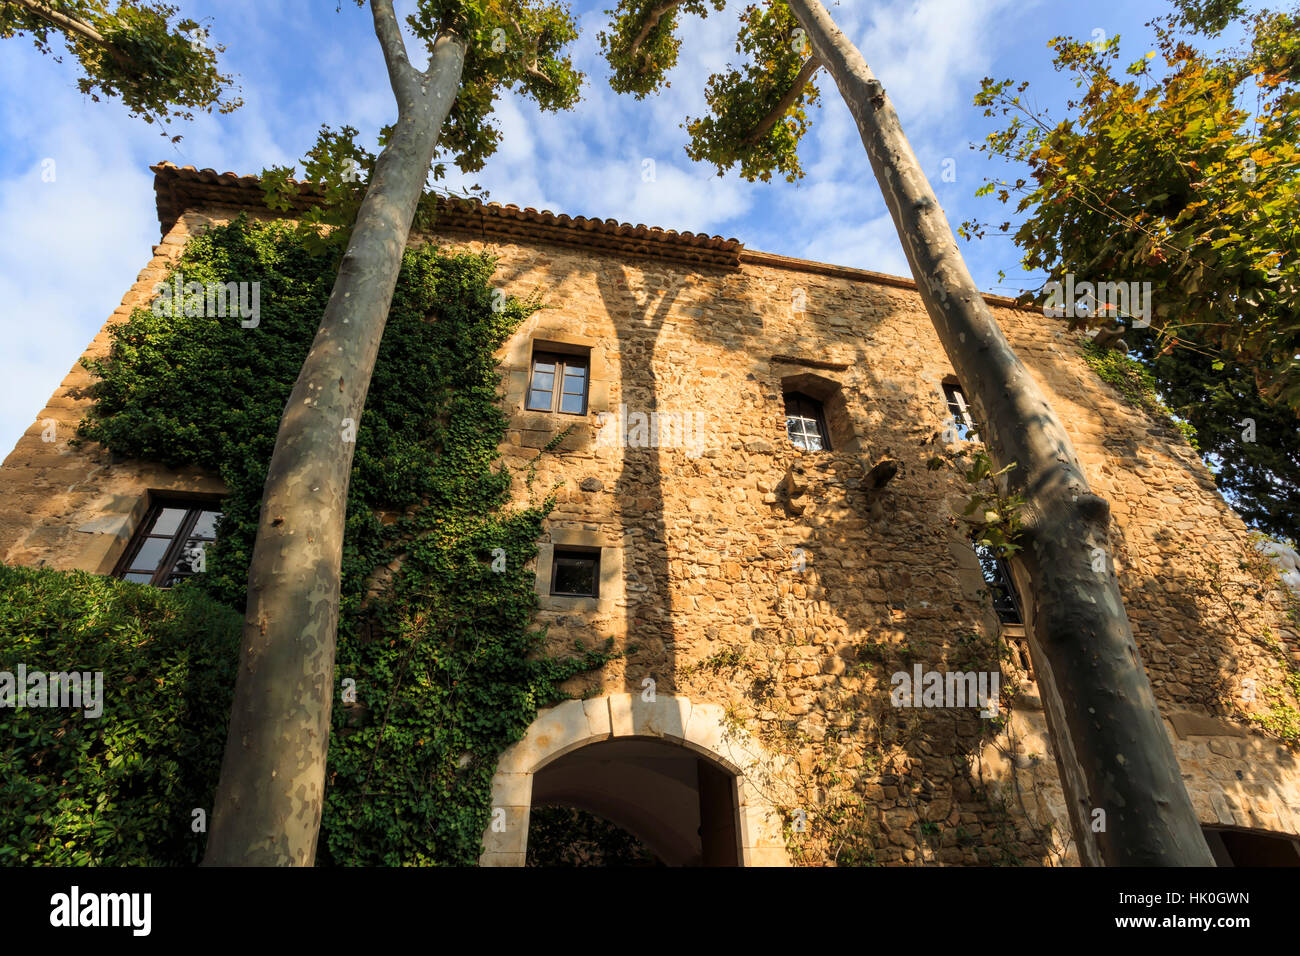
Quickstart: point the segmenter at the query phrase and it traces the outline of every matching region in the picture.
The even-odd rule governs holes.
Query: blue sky
[[[0,457],[8,453],[144,266],[159,236],[149,164],[162,160],[247,174],[300,158],[321,123],[353,125],[369,138],[397,113],[367,10],[331,0],[178,0],[186,15],[205,21],[214,41],[227,45],[222,67],[237,75],[245,105],[235,113],[177,125],[184,141],[174,146],[115,102],[93,102],[76,91],[76,65],[37,55],[28,39],[4,41],[0,46],[0,291],[5,348],[0,351]],[[799,183],[753,183],[691,163],[684,152],[683,118],[704,113],[703,86],[709,74],[738,59],[734,50],[736,18],[744,0],[731,0],[726,12],[686,23],[681,59],[664,94],[640,102],[611,93],[596,36],[611,0],[575,0],[582,33],[573,57],[587,77],[583,100],[572,114],[541,114],[525,101],[506,97],[496,113],[503,135],[499,151],[471,181],[483,185],[493,201],[738,238],[750,248],[896,274],[908,274],[905,260],[849,115],[831,82],[822,81],[822,103],[801,153],[807,176]],[[1074,86],[1051,71],[1048,39],[1123,35],[1125,62],[1151,49],[1146,21],[1170,9],[1163,0],[842,0],[830,12],[859,47],[892,96],[910,140],[954,226],[975,215],[1000,221],[1007,216],[993,200],[972,197],[984,177],[1002,172],[968,147],[994,128],[970,102],[984,75],[1028,80],[1039,104],[1060,105]],[[1013,292],[1038,282],[1019,274],[1017,250],[1007,238],[962,246],[977,282],[986,290]],[[956,182],[943,182],[944,160],[955,159]],[[654,182],[642,181],[645,159],[655,160]],[[42,163],[54,160],[54,182],[42,181]],[[398,0],[399,14],[414,8],[414,0]]]

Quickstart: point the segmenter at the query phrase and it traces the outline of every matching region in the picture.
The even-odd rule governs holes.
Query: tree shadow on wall
[[[621,464],[614,491],[622,535],[624,558],[625,632],[628,644],[633,646],[625,671],[625,690],[631,694],[667,693],[675,689],[676,661],[675,630],[664,514],[664,469],[660,447],[633,446],[626,433],[618,441]],[[655,422],[660,416],[660,386],[656,369],[656,343],[684,282],[669,265],[646,265],[638,270],[645,286],[639,294],[632,289],[626,266],[612,259],[604,259],[595,270],[596,283],[618,341],[619,404]],[[604,427],[627,428],[628,424],[615,409],[615,420]]]

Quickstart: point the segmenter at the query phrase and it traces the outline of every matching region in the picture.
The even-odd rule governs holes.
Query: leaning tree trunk
[[[816,57],[828,68],[855,120],[925,305],[948,358],[982,414],[981,434],[997,467],[1016,462],[1011,478],[1027,499],[1025,547],[1019,556],[1031,585],[1032,615],[1027,624],[1081,860],[1090,865],[1213,865],[1137,649],[1110,560],[1101,574],[1093,570],[1093,548],[1108,552],[1109,504],[1090,490],[1067,435],[1036,383],[1012,350],[968,272],[944,214],[911,149],[886,93],[850,40],[839,30],[819,0],[786,0],[810,38]]]
[[[459,88],[465,49],[457,38],[439,38],[426,72],[417,72],[407,60],[390,1],[373,0],[372,11],[399,108],[398,120],[376,164],[318,332],[284,411],[268,473],[251,565],[239,672],[205,860],[206,865],[313,865],[321,813],[332,702],[345,510],[354,442],[412,221],[423,192],[438,137]]]

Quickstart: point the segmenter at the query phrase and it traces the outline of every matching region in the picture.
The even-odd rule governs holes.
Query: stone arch
[[[1261,736],[1248,724],[1186,711],[1165,710],[1166,727],[1184,773],[1185,786],[1202,826],[1300,838],[1300,757],[1276,739]]]
[[[585,700],[571,700],[541,711],[523,738],[502,753],[492,784],[492,818],[484,834],[480,866],[523,866],[525,861],[534,774],[566,755],[586,746],[606,741],[640,739],[660,741],[703,756],[735,778],[738,813],[737,839],[739,843],[737,857],[742,866],[790,866],[781,818],[769,794],[784,769],[785,761],[771,756],[745,730],[728,726],[721,705],[695,702],[682,696],[658,695],[653,703],[642,700],[640,695],[621,693]]]

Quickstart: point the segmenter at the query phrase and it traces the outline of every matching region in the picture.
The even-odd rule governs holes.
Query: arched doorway
[[[1300,867],[1300,838],[1290,834],[1238,827],[1225,827],[1203,825],[1202,830],[1218,867],[1248,867],[1273,866]]]
[[[595,743],[563,755],[534,774],[531,807],[558,806],[588,811],[630,833],[667,866],[733,866],[739,863],[739,810],[735,777],[714,762],[685,747],[654,738],[626,738]],[[530,840],[536,837],[536,830],[530,825]]]
[[[565,805],[595,813],[632,833],[668,865],[789,865],[780,818],[769,796],[783,769],[783,762],[772,758],[742,729],[728,726],[720,705],[694,703],[683,697],[659,695],[651,702],[630,694],[616,694],[584,701],[568,701],[540,713],[524,738],[503,753],[493,783],[493,813],[485,835],[481,865],[521,866],[525,863],[531,806]]]

